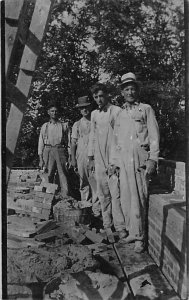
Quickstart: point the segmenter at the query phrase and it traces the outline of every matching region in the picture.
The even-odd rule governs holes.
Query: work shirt
[[[89,139],[88,152],[88,156],[94,156],[95,160],[95,164],[103,164],[105,168],[107,168],[109,163],[110,150],[111,146],[114,126],[116,117],[121,108],[110,103],[109,103],[101,110],[94,110],[91,115],[91,130]]]
[[[91,125],[91,121],[83,117],[79,120],[80,121],[75,122],[72,128],[72,131],[71,138],[76,140],[77,144],[77,147],[76,158],[82,153],[87,151],[88,144],[89,140],[89,136]]]
[[[63,123],[59,121],[55,122],[57,123],[48,122],[43,124],[41,128],[39,139],[38,148],[38,155],[41,155],[43,152],[45,145],[49,145],[53,146],[58,145],[63,145],[66,147],[68,144],[69,134],[69,130],[68,123]]]
[[[126,102],[123,109],[119,114],[117,119],[114,130],[114,140],[115,144],[112,150],[113,154],[111,156],[115,159],[110,162],[114,164],[117,159],[116,151],[117,155],[127,148],[128,148],[129,144],[132,144],[138,147],[142,150],[143,149],[149,153],[147,158],[156,161],[158,160],[159,150],[159,130],[157,122],[152,108],[150,105],[141,103],[136,103],[132,105],[128,105]]]

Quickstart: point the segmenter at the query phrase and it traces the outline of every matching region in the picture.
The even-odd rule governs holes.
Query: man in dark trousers
[[[48,114],[50,118],[49,122],[43,123],[40,133],[38,146],[39,164],[40,168],[48,173],[48,179],[49,183],[53,183],[56,170],[58,173],[61,190],[61,196],[68,196],[68,184],[67,175],[68,177],[66,166],[66,153],[68,146],[68,138],[69,130],[68,123],[64,123],[59,121],[58,114],[58,105],[55,101],[51,101],[48,105]]]

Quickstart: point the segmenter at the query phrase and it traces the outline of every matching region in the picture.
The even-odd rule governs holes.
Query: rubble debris
[[[35,226],[31,219],[31,218],[26,217],[22,217],[22,218],[16,215],[11,215],[13,216],[8,216],[7,221],[8,221],[7,228],[7,233],[17,236],[25,237],[29,237],[34,235],[36,230]]]
[[[97,267],[98,263],[93,259],[91,251],[85,246],[77,245],[63,245],[63,246],[51,248],[36,248],[13,250],[8,249],[7,256],[7,264],[8,268],[7,275],[7,280],[8,284],[24,284],[33,282],[38,281],[43,282],[47,282],[53,278],[57,274],[68,272],[78,272],[87,269],[94,269]]]
[[[13,235],[9,233],[7,235],[7,248],[10,249],[18,249],[32,247],[37,247],[37,248],[45,245],[45,243],[36,241],[32,238],[25,238],[18,236]]]
[[[92,299],[97,300],[97,299],[106,300],[110,299],[115,300],[120,299],[118,300],[123,300],[128,297],[129,291],[127,285],[123,282],[116,278],[116,276],[101,273],[101,272],[82,271],[77,273],[71,274],[65,274],[59,278],[54,279],[45,286],[44,291],[44,299],[72,299],[77,300],[81,299],[92,300]]]

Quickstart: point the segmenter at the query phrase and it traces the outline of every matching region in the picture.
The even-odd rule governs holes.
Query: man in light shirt
[[[60,186],[61,188],[61,195],[64,196],[68,195],[68,184],[67,175],[68,177],[66,166],[66,150],[68,146],[68,138],[69,130],[68,123],[64,123],[59,121],[58,116],[58,106],[56,102],[53,101],[48,104],[48,114],[50,118],[49,122],[43,123],[40,133],[38,146],[39,164],[40,168],[44,170],[44,171],[48,173],[48,177],[49,183],[53,183],[56,170],[58,173]]]
[[[88,153],[89,161],[89,167],[90,171],[95,170],[95,172],[97,183],[97,194],[99,198],[101,205],[102,212],[103,224],[105,230],[112,227],[113,224],[115,228],[119,233],[120,238],[124,238],[126,235],[126,230],[119,230],[117,220],[120,224],[121,219],[124,225],[124,219],[121,210],[119,206],[120,201],[118,201],[120,196],[119,194],[118,177],[107,173],[108,169],[110,156],[114,125],[117,115],[121,109],[117,106],[110,103],[107,90],[105,85],[100,83],[96,83],[91,89],[93,97],[99,108],[99,109],[93,111],[91,115],[91,129],[89,139]]]
[[[81,202],[84,207],[92,206],[93,212],[96,216],[99,215],[100,209],[98,200],[96,194],[96,180],[94,174],[90,173],[88,167],[88,148],[89,136],[91,125],[91,115],[92,105],[90,101],[88,96],[78,97],[78,103],[76,106],[80,111],[82,118],[76,122],[74,124],[72,128],[71,143],[71,154],[72,158],[71,163],[74,168],[78,170],[80,181],[80,186]]]

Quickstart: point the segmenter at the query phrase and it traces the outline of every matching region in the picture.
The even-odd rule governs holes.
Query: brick
[[[41,185],[38,186],[37,184],[35,187],[34,185],[34,191],[39,192],[45,192],[46,191],[46,187],[45,187]]]
[[[181,170],[184,174],[185,170],[185,163],[183,162],[178,162],[177,160],[176,165],[176,169],[179,170]]]
[[[30,192],[30,189],[28,187],[24,187],[18,186],[20,187],[16,187],[16,191],[17,193],[21,193],[26,194]]]
[[[185,213],[180,209],[170,209],[168,213],[166,230],[166,234],[178,250],[181,252],[184,241],[186,238],[187,237],[183,235],[185,231]]]
[[[52,203],[44,203],[41,201],[36,201],[35,199],[34,205],[39,208],[49,209],[50,210],[52,205],[50,204]]]
[[[22,209],[20,210],[32,211],[32,209],[34,205],[34,201],[33,199],[25,201],[27,200],[24,199],[17,199],[16,203],[16,207]]]
[[[43,192],[39,192],[35,193],[35,197],[34,195],[36,201],[40,202],[47,203],[51,204],[54,198],[54,195],[52,194],[47,194]]]
[[[45,217],[43,218],[48,219],[50,214],[50,209],[47,209],[43,208],[42,211],[42,213],[41,214]]]
[[[104,237],[99,234],[98,234],[93,231],[88,230],[85,232],[85,236],[90,240],[95,243],[102,243],[102,242],[104,239]]]
[[[41,214],[42,212],[42,208],[34,206],[32,209],[32,212]]]
[[[43,206],[43,202],[42,201],[38,201],[34,200],[34,206],[42,208]]]
[[[57,184],[49,183],[44,182],[43,185],[45,188],[46,186],[46,193],[53,194],[54,194],[57,189],[58,189],[58,185]]]

